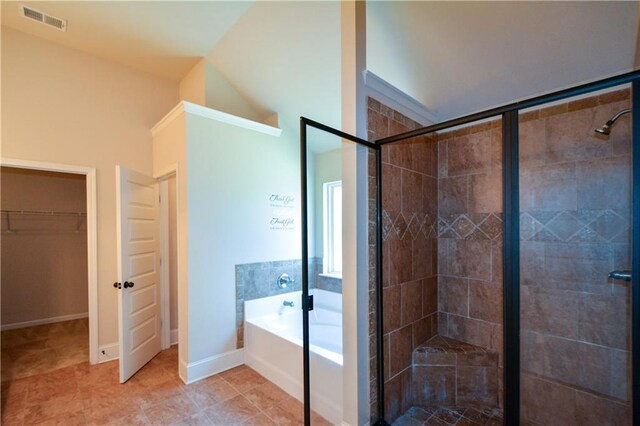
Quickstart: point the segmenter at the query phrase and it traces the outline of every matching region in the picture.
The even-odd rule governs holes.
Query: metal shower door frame
[[[375,174],[377,184],[376,203],[376,306],[377,313],[376,330],[377,342],[376,350],[378,375],[377,373],[378,419],[384,419],[384,377],[382,373],[384,367],[382,329],[383,324],[382,315],[382,190],[381,174],[382,170],[381,146],[304,117],[300,117],[300,156],[301,178],[301,222],[302,252],[302,299],[303,321],[303,335],[304,421],[306,426],[311,425],[311,403],[310,392],[311,388],[310,373],[309,313],[310,309],[308,265],[309,261],[308,244],[308,199],[307,176],[308,169],[307,160],[307,128],[311,127],[358,144],[374,150],[376,167]]]

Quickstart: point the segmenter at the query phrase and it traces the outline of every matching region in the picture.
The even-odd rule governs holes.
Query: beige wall
[[[178,97],[177,84],[3,27],[2,32],[2,153],[4,157],[96,167],[97,171],[99,345],[117,343],[117,298],[111,284],[117,280],[116,255],[115,165],[119,164],[150,175],[152,171],[152,139],[149,129],[176,104]]]
[[[216,68],[209,60],[203,58],[195,65],[179,84],[179,99],[259,122],[272,118],[273,112],[261,110],[256,106],[251,104]],[[277,114],[275,118],[277,126]]]
[[[87,255],[86,218],[81,221],[80,231],[76,233],[77,217],[14,215],[10,216],[12,233],[8,233],[8,223],[4,213],[2,219],[2,240],[1,249],[2,261],[1,276],[2,310],[1,321],[3,326],[30,321],[52,319],[57,317],[87,313],[88,305]],[[86,189],[84,176],[22,170],[2,167],[0,176],[2,210],[36,210],[78,212],[86,212]]]
[[[179,99],[200,105],[206,106],[206,81],[205,62],[204,59],[198,62],[181,81],[179,85]]]

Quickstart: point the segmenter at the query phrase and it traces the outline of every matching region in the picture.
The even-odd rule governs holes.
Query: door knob
[[[117,289],[121,289],[121,285],[122,287],[121,283],[117,282],[114,282],[113,285],[113,287]]]
[[[127,288],[132,288],[134,287],[134,283],[132,282],[125,281],[124,286],[125,290]]]

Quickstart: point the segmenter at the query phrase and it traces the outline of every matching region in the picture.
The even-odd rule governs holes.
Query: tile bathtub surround
[[[393,421],[411,406],[411,378],[412,350],[435,334],[437,330],[436,238],[437,198],[437,146],[434,137],[419,137],[407,141],[385,146],[382,150],[383,172],[383,260],[384,314],[384,342],[386,358],[384,373],[387,421]],[[368,121],[369,139],[373,140],[410,130],[421,126],[373,99],[368,99]],[[375,290],[370,293],[371,300],[375,301]],[[375,357],[371,357],[371,365],[375,365]],[[373,313],[371,324],[375,325]],[[374,202],[376,198],[370,197],[370,201]]]
[[[623,90],[526,113],[520,128],[521,152],[521,240],[522,408],[523,420],[541,424],[560,421],[569,424],[630,424],[630,324],[629,288],[625,283],[609,280],[607,274],[615,269],[630,269],[630,147],[631,137],[629,116],[621,117],[608,138],[596,135],[593,131],[621,109],[630,107],[629,90]],[[556,412],[562,412],[560,419],[549,417]]]
[[[342,279],[340,278],[323,275],[318,273],[316,277],[315,288],[316,288],[336,293],[342,293]]]
[[[315,264],[314,269],[315,278],[313,281],[313,286],[316,288],[336,293],[342,293],[342,279],[337,277],[325,275],[323,273],[323,263],[321,258],[313,258],[312,261]]]
[[[301,290],[302,275],[301,277],[301,260],[287,260],[281,261],[262,262],[236,265],[236,314],[237,348],[244,347],[243,337],[244,311],[244,302],[250,300],[282,294]],[[322,276],[322,258],[311,258],[309,268],[310,288],[317,288],[338,293],[342,293],[342,280],[334,277]],[[277,279],[282,273],[286,273],[295,281],[286,288],[282,289],[277,284]]]
[[[236,313],[237,349],[244,347],[243,335],[244,313],[244,301],[251,300],[301,290],[302,272],[301,260],[287,260],[283,261],[278,261],[262,262],[236,265]],[[294,281],[286,288],[280,288],[277,284],[277,278],[284,273],[288,274]],[[309,265],[309,277],[316,277],[318,269],[318,259],[312,258]],[[314,285],[315,279],[313,279],[311,284]]]

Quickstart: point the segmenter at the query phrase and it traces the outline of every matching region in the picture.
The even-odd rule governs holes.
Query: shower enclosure
[[[640,108],[632,101],[640,96],[640,72],[633,72],[425,127],[373,99],[368,100],[368,133],[375,145],[325,127],[331,134],[368,147],[371,151],[369,167],[371,248],[369,256],[372,277],[370,290],[371,423],[430,424],[632,425],[640,420],[640,274],[640,168]],[[305,371],[307,390],[315,386]]]
[[[411,364],[406,364],[406,378],[396,376],[385,382],[385,419],[391,423],[404,414],[403,421],[428,419],[449,422],[455,418],[478,423],[613,425],[632,424],[632,412],[638,410],[637,377],[638,329],[631,326],[637,324],[639,304],[637,269],[640,261],[638,234],[640,155],[631,120],[638,121],[631,100],[637,97],[639,74],[635,72],[397,135],[379,138],[378,143],[400,151],[420,137],[430,136],[438,148],[436,197],[438,201],[437,275],[437,334],[423,342],[413,341]],[[415,247],[402,254],[390,241],[392,263],[418,254]],[[393,186],[395,178],[383,168],[382,186]],[[459,361],[472,351],[475,366]],[[393,364],[399,356],[390,351],[384,361]],[[491,355],[497,356],[497,379]],[[492,395],[497,380],[497,405]],[[385,312],[385,325],[394,320]],[[412,192],[401,186],[401,196]],[[380,121],[370,120],[375,130]],[[401,310],[409,306],[401,299]]]

